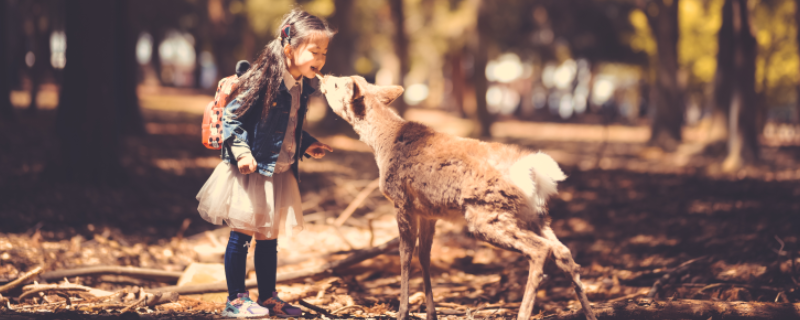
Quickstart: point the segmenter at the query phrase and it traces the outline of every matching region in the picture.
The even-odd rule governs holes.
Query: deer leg
[[[426,298],[427,320],[436,320],[437,318],[433,297],[430,270],[430,256],[433,239],[435,232],[435,225],[437,220],[426,220],[420,219],[419,224],[419,247],[419,259],[422,270],[424,287]]]
[[[467,210],[466,217],[471,231],[478,237],[497,246],[509,250],[523,252],[530,260],[529,275],[517,320],[529,320],[533,310],[537,289],[541,279],[543,266],[551,248],[550,241],[532,231],[527,229],[527,223],[519,220],[514,213],[506,212],[494,212],[475,208]]]
[[[401,287],[400,304],[398,312],[398,320],[407,319],[409,311],[409,286],[410,266],[417,239],[418,225],[417,217],[404,210],[398,211],[397,219],[400,237],[400,243],[399,247],[400,251],[401,279]]]
[[[543,230],[543,235],[552,242],[554,260],[558,268],[564,272],[572,279],[573,285],[587,320],[597,320],[588,300],[583,286],[580,280],[580,266],[576,263],[574,261],[570,251],[565,245],[558,240],[552,230],[548,227]]]
[[[537,257],[530,260],[529,274],[518,316],[518,320],[525,320],[530,318],[534,308],[534,304],[538,286],[542,278],[543,270],[543,266],[545,261],[546,255]]]

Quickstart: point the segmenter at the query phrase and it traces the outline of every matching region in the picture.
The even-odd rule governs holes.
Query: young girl
[[[223,136],[225,144],[222,150],[223,162],[218,165],[197,196],[201,216],[208,221],[220,225],[224,222],[232,228],[224,260],[229,297],[223,316],[232,317],[254,317],[270,315],[285,317],[301,316],[301,310],[282,301],[275,290],[277,259],[277,237],[281,230],[288,233],[303,227],[302,207],[298,185],[298,163],[303,155],[319,158],[334,150],[302,131],[308,96],[314,91],[307,79],[315,77],[325,63],[328,44],[334,33],[322,19],[296,9],[283,18],[278,38],[269,43],[249,71],[242,75],[237,98],[226,106],[223,117]],[[253,236],[257,239],[254,260],[258,284],[259,298],[256,303],[251,300],[245,286],[246,260],[249,243]]]

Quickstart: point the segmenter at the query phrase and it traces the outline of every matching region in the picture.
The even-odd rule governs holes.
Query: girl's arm
[[[242,152],[250,152],[249,143],[247,137],[247,132],[244,127],[241,118],[245,116],[239,117],[234,113],[242,106],[242,101],[243,93],[233,100],[224,108],[223,117],[223,139],[225,143],[231,146],[235,156],[238,159]],[[235,148],[241,153],[237,155],[233,148]]]
[[[308,154],[306,154],[306,150],[314,143],[319,141],[304,130],[303,131],[302,135],[301,148],[301,154],[302,154],[307,158],[308,158],[312,157]]]
[[[248,174],[255,172],[257,163],[252,157],[251,151],[248,142],[247,133],[239,117],[234,113],[241,107],[242,95],[240,95],[225,107],[223,114],[223,140],[225,144],[231,147],[231,151],[241,174]]]

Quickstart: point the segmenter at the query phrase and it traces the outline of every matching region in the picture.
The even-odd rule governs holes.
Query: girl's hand
[[[311,155],[314,159],[319,159],[325,156],[325,151],[332,152],[333,152],[333,149],[329,146],[320,142],[314,142],[306,151],[307,154]]]
[[[256,168],[257,168],[257,164],[255,160],[252,156],[251,154],[246,154],[237,160],[238,166],[238,168],[241,174],[249,174],[255,172]]]

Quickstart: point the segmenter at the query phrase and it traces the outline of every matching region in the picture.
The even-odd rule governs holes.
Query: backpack
[[[221,150],[223,142],[222,116],[224,112],[224,108],[235,98],[238,90],[239,78],[250,66],[246,61],[240,61],[237,65],[236,70],[236,74],[222,79],[219,81],[214,100],[208,103],[205,109],[201,126],[202,130],[202,143],[206,148],[214,150]]]

